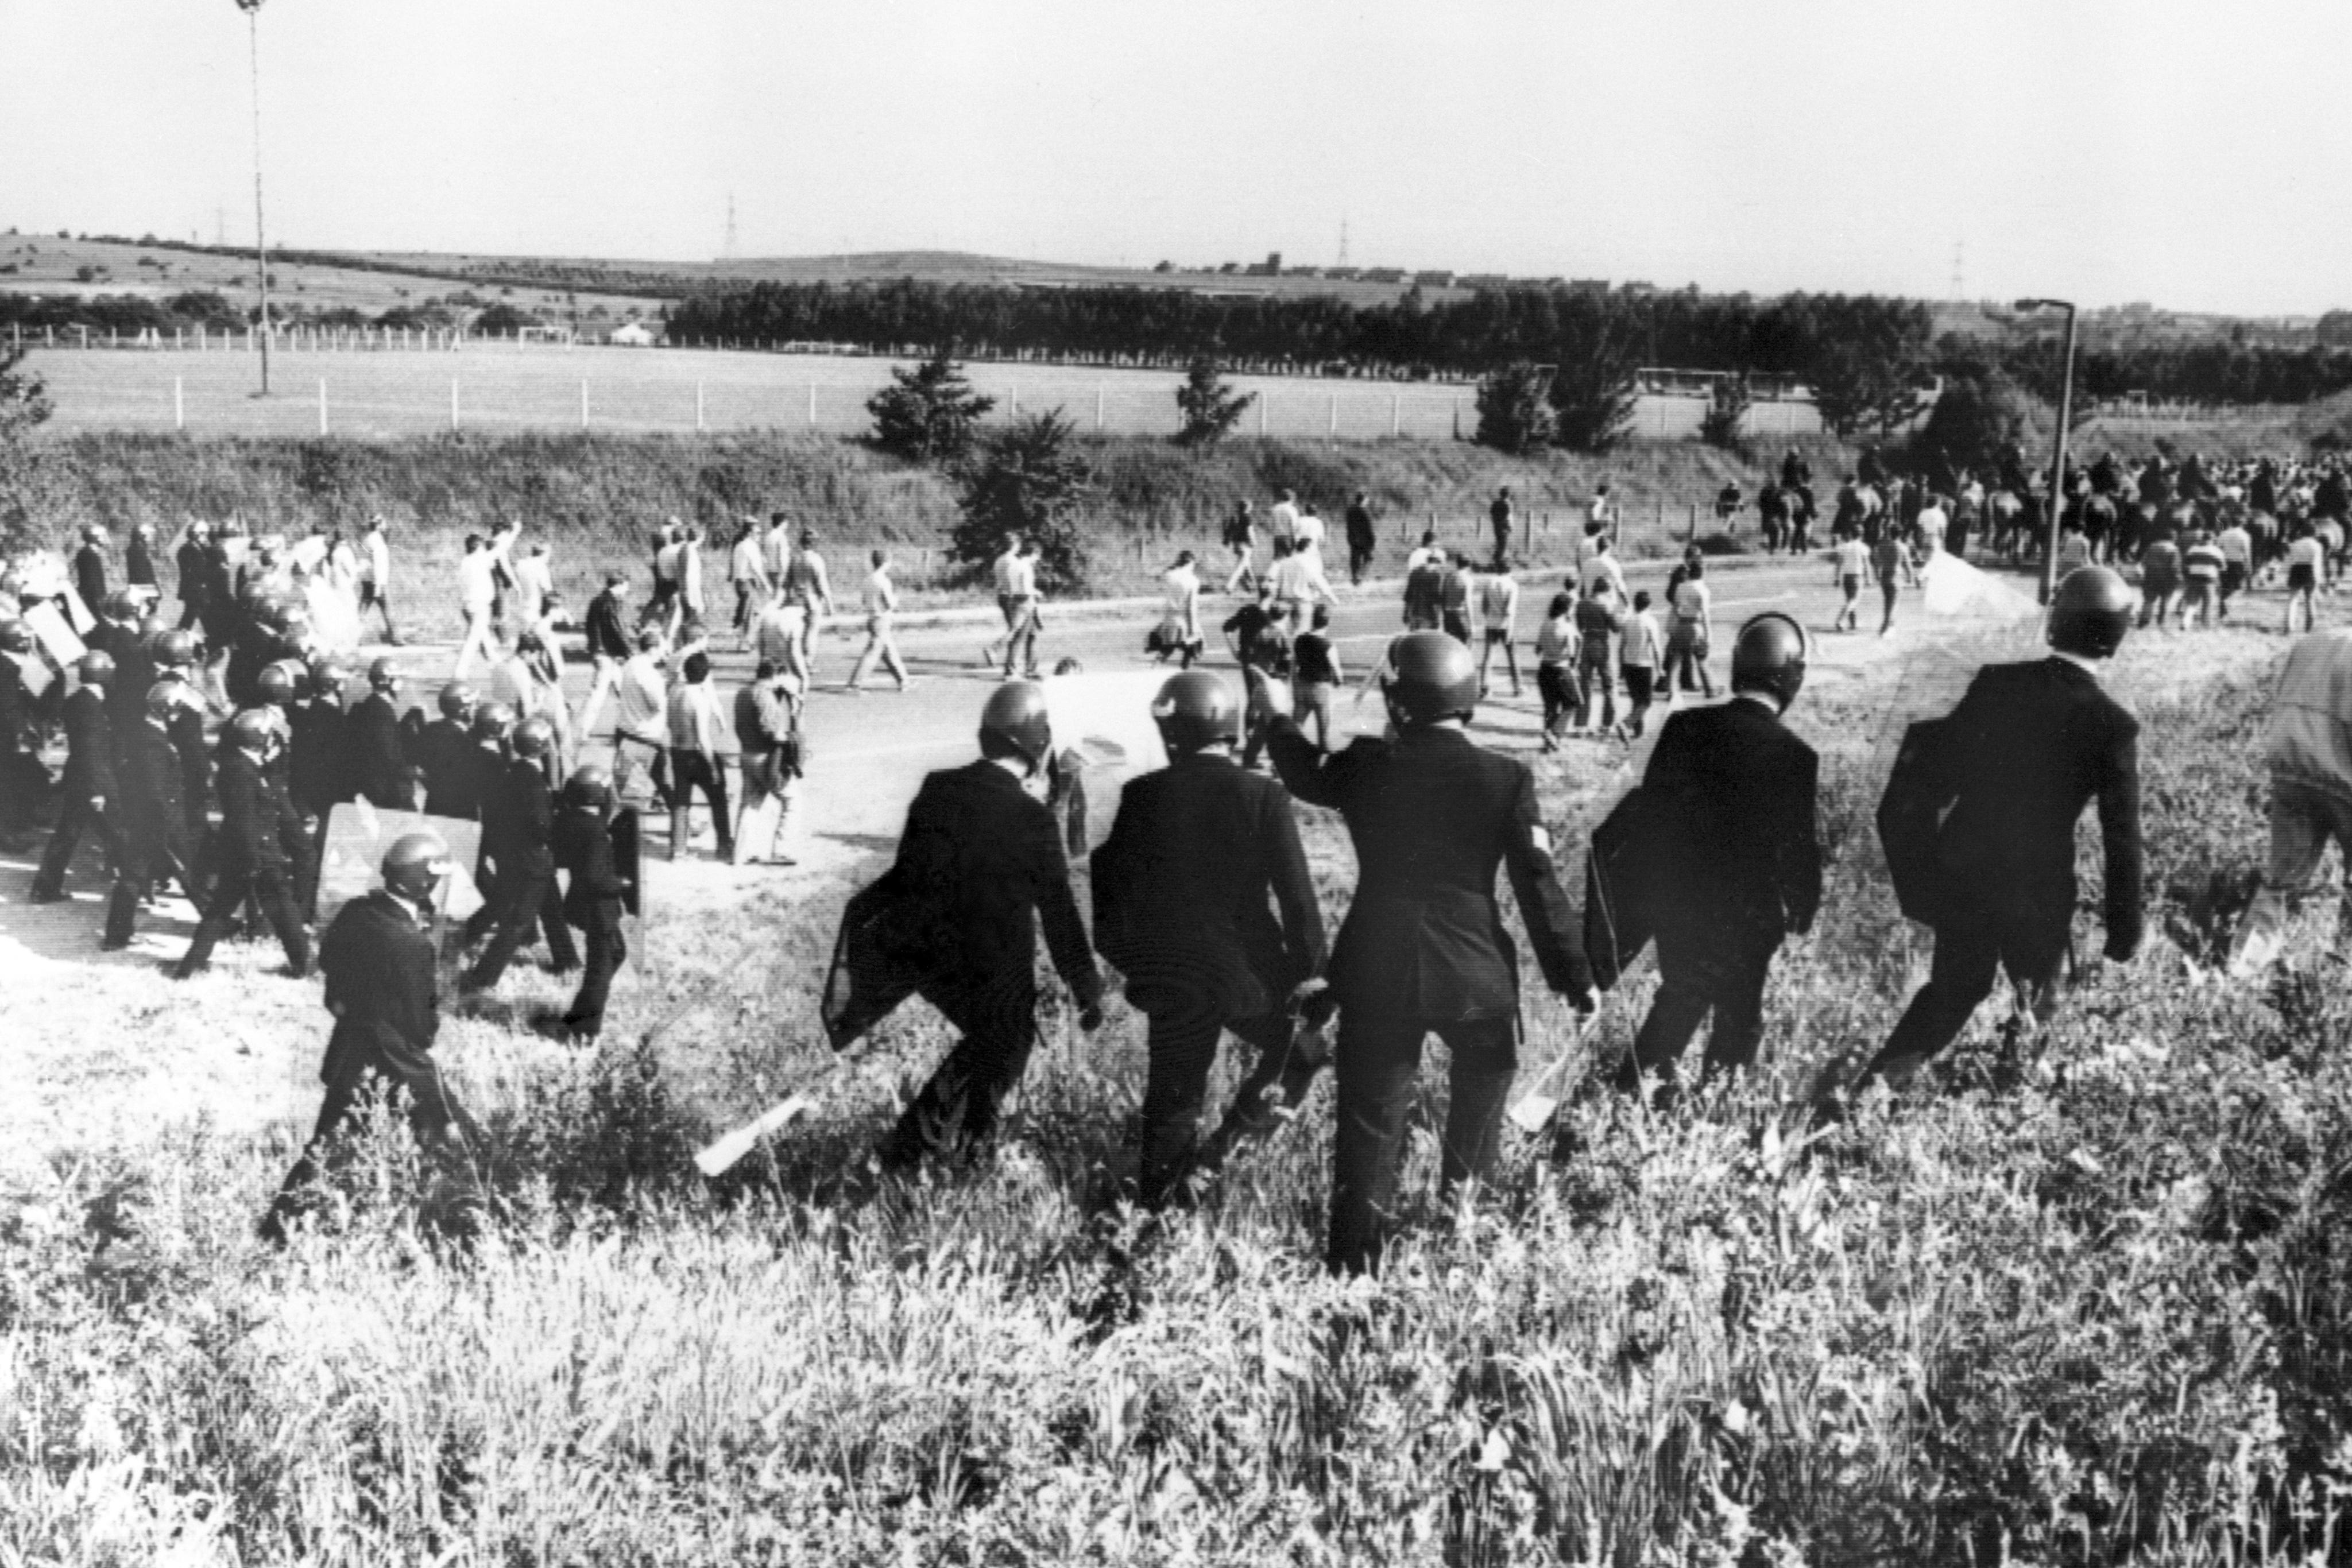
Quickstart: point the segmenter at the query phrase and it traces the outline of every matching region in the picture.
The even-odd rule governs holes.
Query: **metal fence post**
[[[173,412],[175,431],[184,431],[184,379],[176,376],[173,380]]]
[[[329,414],[327,383],[323,377],[318,381],[318,415],[319,434],[323,437],[329,434]]]
[[[696,385],[695,404],[695,420],[697,432],[700,433],[706,430],[705,408],[705,390],[703,382],[698,382]]]
[[[458,380],[453,377],[450,382],[449,402],[449,419],[451,431],[456,433],[460,427],[460,399]]]
[[[811,429],[816,428],[818,417],[817,408],[818,397],[817,383],[813,381],[808,384],[807,423]]]
[[[588,382],[583,378],[580,385],[580,423],[582,430],[588,430],[590,423],[590,397]]]

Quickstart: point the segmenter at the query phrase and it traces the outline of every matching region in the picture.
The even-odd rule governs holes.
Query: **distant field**
[[[809,429],[847,434],[870,427],[864,402],[888,380],[889,359],[713,351],[470,344],[459,352],[281,351],[273,357],[273,397],[258,400],[256,359],[245,351],[39,350],[29,362],[46,379],[58,412],[50,427],[58,432],[174,429],[176,416],[192,434],[254,436],[317,434],[323,382],[328,432],[369,438],[450,429],[453,382],[461,428],[499,431],[581,429],[584,384],[587,428],[632,433],[690,433],[704,430]],[[1467,385],[1238,376],[1234,384],[1261,397],[1244,431],[1299,439],[1449,438],[1475,427],[1475,392]],[[999,414],[1060,407],[1082,427],[1122,434],[1171,434],[1175,428],[1176,372],[978,362],[969,369],[974,384],[999,400]],[[1643,398],[1636,410],[1637,434],[1648,440],[1693,436],[1706,404],[1694,398]],[[1813,433],[1820,427],[1809,404],[1758,404],[1750,418],[1759,437]]]

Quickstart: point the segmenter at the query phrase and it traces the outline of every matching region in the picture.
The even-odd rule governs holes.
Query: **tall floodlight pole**
[[[2021,311],[2057,308],[2065,311],[2061,391],[2054,448],[2040,600],[2044,606],[2050,603],[2054,594],[2060,527],[2065,497],[2063,493],[2076,339],[2076,306],[2069,300],[2033,298],[2018,300],[2015,308]]]
[[[257,273],[259,299],[258,340],[260,358],[260,395],[267,396],[269,391],[270,322],[268,309],[268,279],[263,222],[261,129],[257,30],[257,16],[264,0],[235,0],[238,7],[248,18],[253,103]]]

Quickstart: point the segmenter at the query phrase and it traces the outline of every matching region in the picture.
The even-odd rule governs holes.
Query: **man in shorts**
[[[1858,631],[1858,612],[1859,596],[1864,577],[1869,569],[1869,550],[1857,537],[1849,537],[1836,545],[1832,551],[1833,578],[1843,595],[1842,603],[1833,622],[1833,630]]]
[[[1497,647],[1501,648],[1512,683],[1512,697],[1521,697],[1523,689],[1514,641],[1520,587],[1499,555],[1492,570],[1478,576],[1475,591],[1482,634],[1479,640],[1478,675],[1481,696],[1486,694],[1488,664]]]

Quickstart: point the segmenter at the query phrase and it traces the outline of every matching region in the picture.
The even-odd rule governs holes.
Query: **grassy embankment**
[[[924,600],[963,592],[943,549],[957,515],[953,486],[938,472],[878,455],[863,444],[832,437],[455,436],[387,442],[204,440],[121,434],[76,436],[56,445],[70,480],[61,528],[89,517],[121,530],[143,518],[167,538],[186,517],[241,515],[258,529],[292,530],[319,517],[351,525],[377,509],[393,520],[400,607],[429,630],[455,635],[455,565],[466,533],[510,517],[550,543],[559,581],[577,612],[613,565],[643,574],[648,530],[667,516],[714,520],[780,507],[824,533],[837,587],[855,585],[866,547],[893,547],[903,587]],[[1595,484],[1609,480],[1628,511],[1630,553],[1664,553],[1696,506],[1706,532],[1713,494],[1731,476],[1752,496],[1761,471],[1698,445],[1638,446],[1605,459],[1511,459],[1469,444],[1395,442],[1325,444],[1243,439],[1197,456],[1154,439],[1085,438],[1099,482],[1084,512],[1095,546],[1087,589],[1095,593],[1144,592],[1182,547],[1217,559],[1218,525],[1240,497],[1265,507],[1286,484],[1317,504],[1336,532],[1349,495],[1365,489],[1382,521],[1381,570],[1393,574],[1422,529],[1433,520],[1449,544],[1483,549],[1487,505],[1496,486],[1509,484],[1528,518],[1522,530],[1528,559],[1549,563],[1569,558]],[[714,549],[706,569],[723,579],[724,554]]]
[[[1988,1015],[1927,1096],[1801,1148],[1788,1105],[1825,1061],[1873,1049],[1918,969],[1868,827],[1890,726],[1884,684],[1803,710],[1826,748],[1823,821],[1833,865],[1823,920],[1775,969],[1762,1080],[1653,1118],[1598,1096],[1570,1105],[1559,1145],[1514,1137],[1496,1187],[1458,1210],[1434,1194],[1435,1074],[1411,1144],[1409,1237],[1379,1282],[1335,1283],[1315,1269],[1329,1126],[1325,1091],[1286,1137],[1242,1165],[1203,1211],[1150,1234],[1110,1203],[1142,1071],[1139,1022],[1121,1009],[1091,1042],[1049,1016],[1011,1149],[992,1167],[866,1193],[842,1178],[945,1040],[928,1014],[897,1020],[825,1094],[824,1112],[712,1191],[685,1164],[703,1134],[832,1067],[813,1025],[813,988],[842,895],[671,916],[618,999],[612,1042],[594,1059],[518,1058],[501,1015],[452,1024],[442,1054],[486,1122],[509,1216],[469,1259],[428,1248],[382,1194],[415,1178],[382,1149],[339,1228],[277,1258],[256,1249],[249,1225],[291,1152],[285,1143],[183,1128],[152,1146],[61,1149],[0,1220],[0,1546],[12,1560],[665,1562],[2197,1563],[2321,1561],[2340,1534],[2352,1283],[2343,1240],[2352,1129],[2352,1002],[2308,973],[2248,992],[2204,977],[2210,905],[2241,889],[2259,861],[2263,639],[2139,639],[2117,682],[2142,710],[2157,938],[2135,966],[2090,975],[2021,1083],[1993,1085]],[[1597,751],[1541,765],[1548,811],[1572,835],[1612,784]],[[1349,881],[1344,835],[1308,812],[1317,872],[1335,914]],[[1530,1065],[1574,1047],[1550,1003],[1529,1003]],[[1604,1009],[1597,1050],[1621,1050],[1648,983],[1638,979]],[[2188,648],[2230,653],[2236,674],[2191,674]]]

